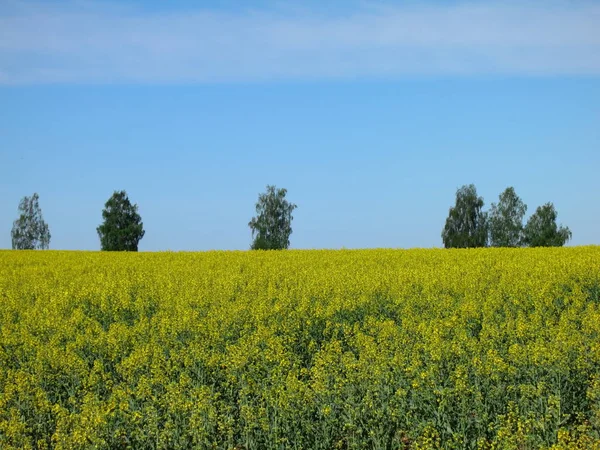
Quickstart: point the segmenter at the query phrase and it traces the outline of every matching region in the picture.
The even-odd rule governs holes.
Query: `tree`
[[[106,203],[102,214],[104,222],[97,229],[101,245],[101,250],[108,251],[138,251],[138,244],[145,234],[140,216],[137,211],[137,204],[132,205],[125,191],[115,191]]]
[[[463,248],[482,247],[486,246],[488,233],[487,226],[487,216],[483,209],[484,202],[482,197],[478,197],[475,185],[463,185],[456,193],[456,202],[455,206],[449,209],[449,214],[441,234],[445,248]]]
[[[293,219],[292,212],[298,206],[288,202],[285,198],[287,191],[286,189],[276,189],[276,187],[268,185],[266,193],[260,194],[256,207],[257,216],[252,218],[248,225],[252,231],[253,242],[250,249],[287,249],[290,243],[289,237],[292,232],[291,223]]]
[[[508,187],[499,197],[499,204],[492,203],[489,217],[490,245],[494,247],[517,247],[522,245],[523,241],[523,220],[527,207],[521,199],[517,195],[513,187]]]
[[[13,226],[11,232],[12,244],[12,248],[20,250],[43,249],[48,249],[51,236],[48,225],[43,219],[42,212],[39,203],[39,196],[35,192],[32,197],[25,196],[20,202],[18,207],[20,214],[18,219],[13,222]]]
[[[524,243],[529,246],[534,247],[556,247],[563,246],[567,241],[571,239],[572,234],[568,227],[558,226],[556,222],[558,213],[552,203],[547,203],[537,208],[534,214],[530,217],[524,229]]]

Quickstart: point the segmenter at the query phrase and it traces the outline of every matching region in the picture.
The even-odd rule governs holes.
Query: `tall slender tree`
[[[292,232],[291,223],[293,219],[292,212],[298,206],[288,202],[285,198],[287,191],[286,189],[278,189],[274,186],[268,185],[265,193],[260,194],[256,207],[256,216],[252,218],[248,225],[252,231],[253,241],[251,245],[251,249],[287,249],[290,243],[289,237]]]
[[[474,184],[463,186],[457,190],[455,206],[450,208],[448,217],[441,235],[445,248],[462,248],[483,247],[487,245],[488,235],[487,220],[487,216],[483,209],[484,203],[483,198],[478,196]]]
[[[39,203],[39,195],[35,193],[30,197],[25,196],[19,203],[19,218],[13,222],[13,226],[11,232],[12,248],[21,250],[30,249],[48,249],[51,236],[48,225],[43,219],[42,212]]]
[[[490,245],[496,247],[517,247],[523,245],[523,219],[527,209],[526,205],[517,195],[513,187],[508,187],[499,197],[499,204],[492,203],[489,217]]]

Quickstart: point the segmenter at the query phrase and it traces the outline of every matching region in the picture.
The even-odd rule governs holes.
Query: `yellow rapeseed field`
[[[376,250],[170,253],[0,252],[0,448],[5,449],[151,449],[199,448],[204,449],[403,449],[448,448],[515,449],[544,448],[600,448],[600,246],[556,249]]]

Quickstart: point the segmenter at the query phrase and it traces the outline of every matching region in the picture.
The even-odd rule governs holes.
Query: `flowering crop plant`
[[[461,449],[600,448],[600,247],[440,250],[317,250],[181,253],[125,253],[0,251],[0,448],[5,449],[235,449]]]

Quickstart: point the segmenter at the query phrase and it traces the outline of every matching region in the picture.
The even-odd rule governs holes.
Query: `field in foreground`
[[[127,448],[320,449],[497,448],[598,448],[600,439],[600,246],[556,249],[406,250],[166,253],[126,254],[75,252],[0,252],[0,448]]]

